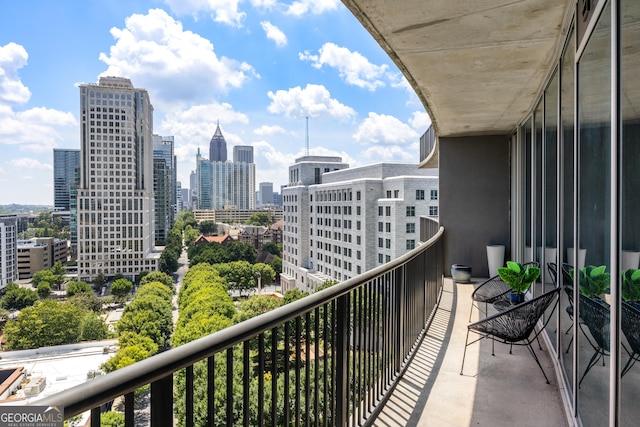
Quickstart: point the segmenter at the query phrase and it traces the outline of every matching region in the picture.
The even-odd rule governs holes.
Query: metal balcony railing
[[[429,325],[441,295],[443,271],[443,230],[441,226],[430,239],[403,257],[356,277],[274,310],[41,400],[34,404],[63,407],[66,419],[91,410],[91,426],[100,426],[100,413],[116,399],[124,401],[125,425],[140,425],[139,411],[147,412],[146,424],[157,426],[181,425],[274,426],[344,426],[367,425],[373,421],[382,402],[386,400]],[[136,391],[148,385],[148,401],[142,401]]]

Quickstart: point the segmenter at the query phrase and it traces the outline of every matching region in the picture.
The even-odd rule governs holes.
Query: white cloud
[[[331,98],[330,92],[324,86],[320,85],[307,84],[307,86],[303,89],[299,86],[285,90],[279,90],[274,93],[270,90],[267,95],[272,101],[268,108],[269,113],[282,114],[290,118],[298,118],[327,116],[345,120],[357,116],[354,109],[341,103],[335,99]]]
[[[234,111],[230,104],[219,104],[197,105],[184,110],[174,109],[166,113],[164,118],[155,132],[162,135],[174,135],[176,143],[175,152],[178,161],[183,162],[190,161],[195,167],[195,157],[199,146],[202,157],[208,157],[209,142],[216,128],[216,123],[220,121],[225,139],[229,144],[242,144],[242,139],[230,133],[224,131],[224,126],[233,123],[239,123],[248,124],[249,120],[245,114]]]
[[[409,126],[393,116],[370,112],[367,118],[363,120],[353,137],[358,143],[367,144],[394,145],[408,145],[418,140],[421,135]]]
[[[12,159],[9,163],[15,167],[23,169],[31,170],[35,169],[40,170],[53,170],[53,166],[51,164],[43,163],[35,159],[23,157],[18,159]]]
[[[175,20],[164,11],[159,9],[152,9],[146,15],[134,14],[125,19],[125,29],[112,28],[111,33],[117,42],[110,49],[109,54],[101,53],[99,57],[108,67],[100,76],[125,76],[131,79],[134,86],[147,89],[150,93],[153,103],[164,106],[177,102],[198,99],[211,99],[220,93],[225,93],[231,88],[239,88],[255,72],[249,64],[224,57],[218,58],[210,41],[190,31],[184,31],[181,22]]]
[[[278,47],[282,47],[287,45],[287,38],[285,34],[279,28],[267,21],[262,21],[261,25],[266,34],[267,38],[274,41]]]
[[[431,124],[431,120],[429,115],[424,111],[415,111],[409,120],[409,125],[415,129],[420,133],[424,133],[428,129]]]
[[[364,88],[373,91],[377,88],[386,85],[382,79],[387,72],[388,66],[385,64],[379,66],[371,63],[362,55],[358,52],[353,52],[346,48],[338,46],[333,43],[326,43],[319,49],[319,55],[312,55],[307,51],[298,54],[301,60],[310,61],[315,68],[320,68],[325,65],[338,69],[340,77],[348,84]]]
[[[6,106],[0,109],[0,144],[19,145],[22,150],[34,152],[46,152],[57,146],[57,142],[64,139],[61,133],[77,127],[77,123],[72,113],[39,107],[20,112],[15,112]]]
[[[407,150],[397,145],[385,146],[374,145],[368,148],[360,154],[365,158],[376,163],[381,162],[417,162],[417,158],[418,156],[415,150]]]
[[[30,98],[31,94],[28,88],[23,84],[18,76],[18,70],[27,64],[28,56],[27,52],[22,45],[11,42],[3,46],[0,46],[0,101],[12,104],[25,104]]]
[[[340,0],[299,0],[293,2],[289,5],[286,13],[292,15],[299,17],[307,13],[320,14],[337,9],[338,5],[340,4]]]
[[[295,163],[295,159],[306,155],[302,147],[296,153],[285,153],[280,151],[267,141],[258,141],[252,143],[254,150],[254,159],[258,166],[256,169],[256,183],[263,182],[272,182],[274,185],[274,191],[280,192],[279,186],[288,184],[288,173],[289,167]],[[352,167],[356,162],[345,152],[340,152],[323,147],[311,147],[309,151],[309,155],[320,156],[337,156],[342,158],[343,162],[349,163]]]
[[[278,4],[277,0],[251,0],[251,5],[256,8],[261,8],[269,10],[273,9]]]
[[[268,136],[281,134],[285,134],[287,132],[286,131],[283,127],[275,125],[273,126],[263,125],[258,128],[254,129],[253,132],[254,134],[263,136],[264,135]]]
[[[238,10],[238,6],[239,0],[165,0],[165,2],[175,14],[180,16],[185,15],[190,15],[197,19],[200,14],[210,13],[213,21],[240,28],[245,17],[246,13]]]

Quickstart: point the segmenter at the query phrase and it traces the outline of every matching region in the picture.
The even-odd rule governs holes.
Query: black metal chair
[[[542,372],[547,383],[550,383],[532,346],[533,342],[538,336],[552,317],[552,312],[547,318],[543,326],[536,331],[536,326],[547,309],[556,301],[559,294],[559,288],[556,288],[537,297],[524,302],[502,312],[497,313],[477,322],[469,323],[460,373],[462,376],[466,354],[466,350],[468,346],[485,338],[511,345],[519,345],[526,346]],[[470,331],[481,336],[469,343],[469,336]],[[496,354],[492,350],[492,355]]]
[[[625,348],[629,355],[629,359],[625,365],[621,372],[621,378],[629,371],[636,361],[640,360],[640,311],[628,303],[623,301],[622,306],[622,318],[621,323],[622,331],[626,338],[629,345],[630,349]]]
[[[471,311],[470,309],[469,320],[470,322],[473,310],[475,304],[485,303],[485,309],[484,313],[487,313],[488,305],[494,303],[499,300],[508,298],[508,294],[511,290],[510,286],[507,284],[497,275],[478,285],[474,290],[471,296],[472,300]],[[535,262],[531,262],[523,264],[524,267],[529,266],[539,267],[539,263]],[[477,310],[480,310],[479,305]]]
[[[568,298],[569,305],[565,309],[571,321],[569,328],[565,332],[565,334],[569,333],[573,327],[574,311],[574,291],[573,280],[571,276],[570,271],[574,268],[569,264],[563,263],[561,267],[561,271],[563,279],[563,288]],[[565,352],[568,353],[570,349],[573,342],[573,334]]]
[[[473,309],[476,304],[485,303],[485,308],[484,313],[487,313],[488,308],[488,304],[492,303],[500,299],[503,299],[512,289],[498,276],[493,277],[478,285],[471,294],[472,302],[471,308],[469,316],[469,322],[471,320]],[[477,310],[481,311],[479,305]]]
[[[604,367],[605,363],[604,357],[609,356],[610,344],[610,309],[608,304],[603,301],[588,297],[580,293],[579,298],[579,315],[580,321],[579,325],[587,341],[593,348],[594,352],[579,382],[580,386],[586,375],[597,362],[602,359]],[[588,335],[585,328],[589,331]]]

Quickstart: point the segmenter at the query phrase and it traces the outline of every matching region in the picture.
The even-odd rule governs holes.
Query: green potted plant
[[[621,296],[624,301],[629,303],[640,310],[640,269],[629,269],[622,272],[622,279]]]
[[[579,289],[582,294],[588,297],[601,299],[601,295],[609,290],[610,278],[610,273],[605,272],[607,266],[597,266],[589,265],[579,270]],[[572,279],[574,273],[572,269],[570,272]]]
[[[498,268],[498,273],[500,277],[512,290],[510,294],[510,302],[513,304],[518,304],[524,301],[524,295],[531,285],[540,275],[540,268],[532,265],[523,266],[520,262],[508,261],[507,266]]]

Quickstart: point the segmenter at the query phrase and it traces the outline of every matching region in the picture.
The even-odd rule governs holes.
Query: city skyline
[[[387,55],[338,0],[279,2],[268,0],[253,0],[248,2],[149,0],[130,2],[91,2],[79,4],[66,0],[53,4],[40,0],[26,3],[8,3],[0,20],[0,137],[0,204],[53,204],[53,148],[79,149],[78,84],[96,84],[100,76],[118,76],[130,79],[135,87],[147,90],[154,108],[154,134],[174,137],[179,182],[188,183],[198,148],[205,153],[219,120],[230,154],[235,146],[253,145],[257,182],[272,182],[275,189],[287,183],[287,167],[306,152],[306,117],[309,117],[309,154],[339,156],[353,167],[379,162],[417,162],[418,139],[431,123],[418,98]],[[32,31],[55,22],[57,31]]]

